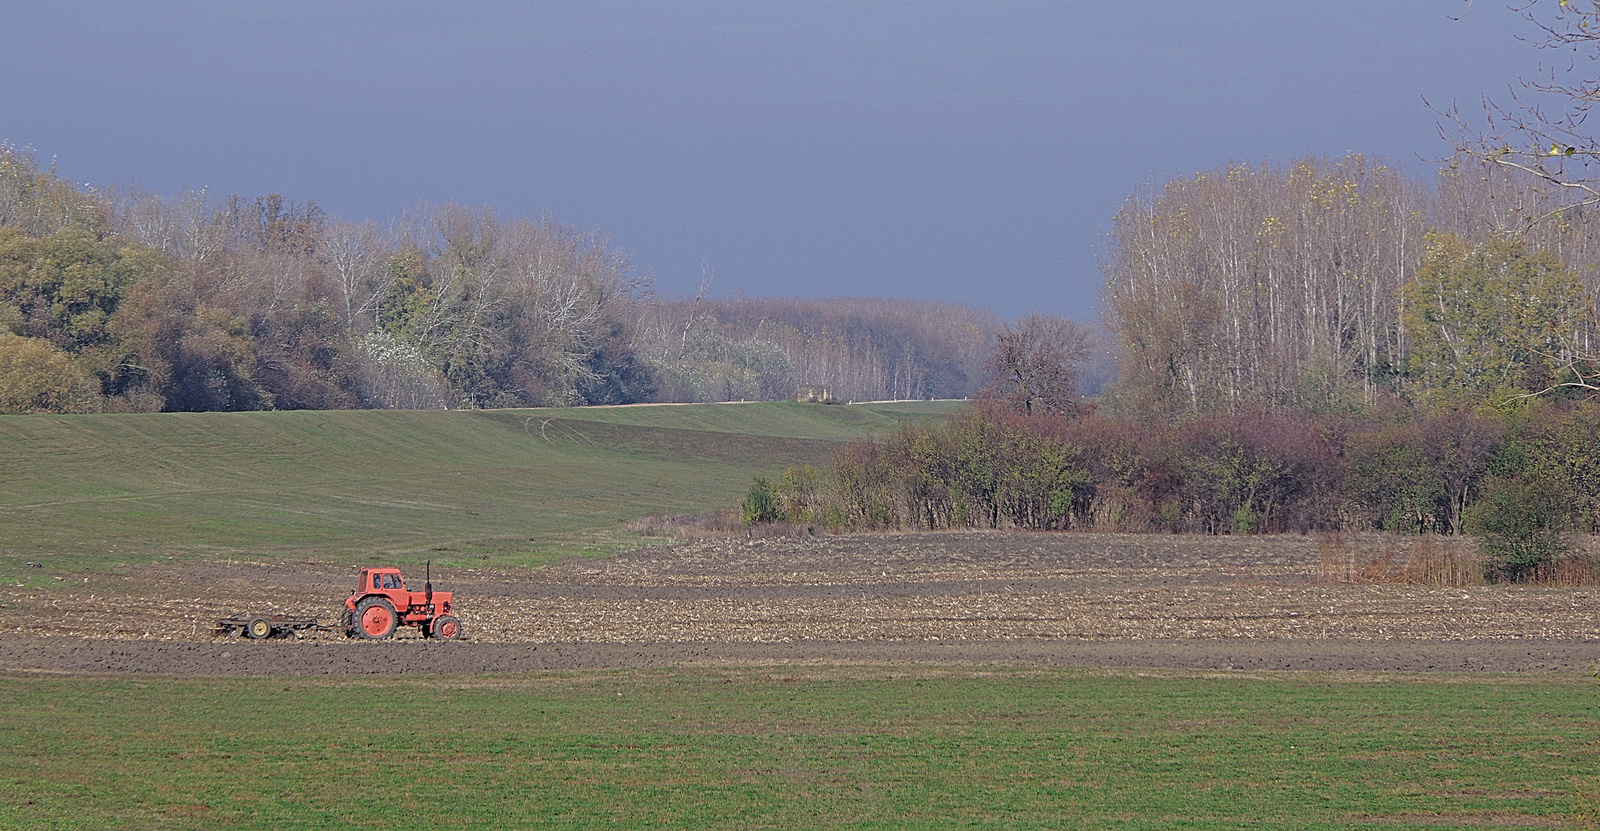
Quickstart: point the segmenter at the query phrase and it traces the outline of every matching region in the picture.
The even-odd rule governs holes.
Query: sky
[[[1088,320],[1098,314],[1102,241],[1119,206],[1143,186],[1237,162],[1272,162],[1359,152],[1427,177],[1449,150],[1425,101],[1469,108],[1535,74],[1542,54],[1521,40],[1531,29],[1501,3],[1458,0],[1224,1],[1174,3],[1068,0],[750,2],[746,0],[250,0],[0,0],[0,137],[82,185],[133,184],[172,195],[187,189],[312,201],[339,218],[387,220],[421,201],[487,204],[504,218],[548,212],[567,224],[604,233],[664,295],[691,295],[709,274],[711,295],[907,297],[978,305],[1008,320],[1036,311]]]

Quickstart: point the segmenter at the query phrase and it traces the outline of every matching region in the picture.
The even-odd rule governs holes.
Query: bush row
[[[746,523],[780,522],[839,530],[1002,528],[1229,534],[1375,530],[1402,533],[1475,534],[1497,579],[1522,580],[1562,550],[1567,532],[1600,532],[1600,458],[1595,439],[1600,407],[1592,403],[1560,404],[1536,401],[1510,409],[1451,410],[1427,414],[1406,410],[1357,419],[1278,413],[1218,413],[1153,428],[1093,415],[1078,418],[1026,415],[991,404],[977,404],[947,422],[905,425],[888,438],[862,440],[843,448],[829,469],[791,468],[775,481],[756,479],[742,507]]]

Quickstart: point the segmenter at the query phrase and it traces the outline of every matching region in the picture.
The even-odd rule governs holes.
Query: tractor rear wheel
[[[382,639],[391,636],[397,627],[397,615],[389,601],[380,597],[371,597],[362,601],[358,606],[355,613],[356,623],[355,630],[358,636],[365,639]]]
[[[455,617],[448,615],[441,615],[433,620],[429,628],[430,635],[435,638],[445,640],[454,640],[458,638],[460,633],[459,621]]]
[[[253,618],[247,623],[245,633],[249,638],[256,639],[264,639],[269,637],[272,633],[272,628],[270,624],[265,618]]]

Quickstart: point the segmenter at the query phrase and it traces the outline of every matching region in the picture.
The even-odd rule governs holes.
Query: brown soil
[[[1323,546],[1311,537],[1231,538],[1080,534],[950,533],[709,541],[637,551],[606,560],[571,559],[537,571],[437,570],[435,588],[454,590],[465,637],[451,644],[424,640],[412,629],[387,642],[349,641],[337,632],[308,632],[301,638],[252,641],[213,634],[216,619],[238,613],[282,613],[335,623],[355,569],[321,563],[208,563],[178,567],[142,566],[126,576],[82,575],[48,591],[0,588],[0,670],[35,672],[153,672],[183,675],[477,673],[551,669],[780,663],[961,664],[1408,671],[1583,671],[1600,661],[1600,590],[1517,586],[1446,587],[1319,582]]]

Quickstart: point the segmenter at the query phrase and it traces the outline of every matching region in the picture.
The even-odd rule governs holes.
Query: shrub
[[[1491,411],[1457,409],[1436,412],[1421,423],[1420,430],[1430,469],[1445,493],[1446,517],[1452,534],[1463,534],[1465,511],[1476,499],[1479,486],[1487,476],[1504,439],[1506,427],[1501,416]]]
[[[1595,430],[1600,421],[1600,407],[1593,401],[1564,406],[1547,406],[1537,402],[1522,410],[1496,457],[1495,470],[1502,475],[1521,475],[1550,481],[1566,492],[1574,530],[1586,533],[1600,533],[1600,455],[1595,448]]]
[[[756,478],[743,503],[741,514],[742,521],[747,524],[776,522],[780,516],[779,503],[773,484],[763,478]]]
[[[772,487],[772,492],[777,501],[777,515],[779,519],[794,525],[812,525],[823,512],[821,503],[826,496],[821,478],[811,465],[785,469],[777,484]]]
[[[1564,534],[1570,523],[1569,495],[1555,481],[1540,477],[1514,476],[1492,480],[1485,489],[1482,498],[1468,509],[1465,521],[1468,532],[1479,538],[1486,560],[1486,577],[1495,581],[1525,582],[1538,577],[1539,573],[1571,550]]]
[[[1361,432],[1351,437],[1347,449],[1352,474],[1346,479],[1346,494],[1352,510],[1375,529],[1406,534],[1437,532],[1448,529],[1448,509],[1444,485],[1434,474],[1427,455],[1421,430],[1414,424],[1399,424]]]
[[[1246,414],[1208,417],[1180,428],[1174,444],[1181,468],[1183,503],[1192,513],[1194,528],[1209,533],[1247,533],[1315,530],[1335,524],[1333,503],[1341,468],[1325,437],[1313,425],[1284,414]]]
[[[845,446],[836,456],[831,489],[827,496],[821,521],[827,528],[839,530],[900,528],[902,522],[895,495],[899,477],[877,444],[871,438]]]

